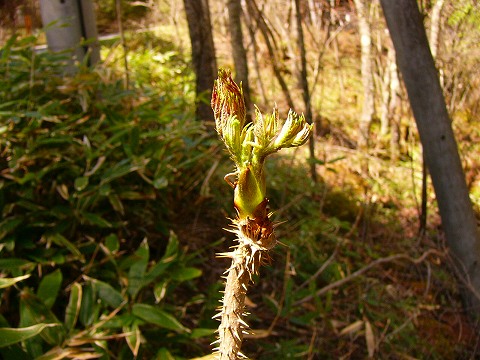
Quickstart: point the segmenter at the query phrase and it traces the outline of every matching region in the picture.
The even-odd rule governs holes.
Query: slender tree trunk
[[[380,110],[380,135],[383,140],[388,133],[390,128],[390,120],[389,105],[391,101],[391,96],[390,85],[392,80],[390,68],[392,60],[395,62],[395,58],[391,59],[390,53],[392,49],[388,49],[386,64],[383,73],[383,78],[381,81],[382,88],[381,90],[382,94],[382,98]]]
[[[307,74],[307,70],[306,51],[305,47],[302,23],[302,19],[299,0],[295,0],[296,28],[297,26],[297,41],[300,52],[300,74],[299,78],[302,90],[303,99],[305,107],[305,115],[307,122],[311,124],[313,122],[313,118],[309,88]],[[310,174],[313,182],[318,182],[317,177],[316,166],[314,161],[315,157],[315,136],[310,136],[309,143],[310,161]]]
[[[122,9],[121,0],[115,0],[116,9],[117,21],[118,30],[120,35],[120,39],[123,51],[124,68],[125,72],[124,81],[124,85],[125,89],[129,90],[129,81],[130,83],[129,77],[128,54],[128,49],[126,43],[124,31],[123,26],[123,13]]]
[[[196,103],[196,116],[197,120],[208,121],[213,121],[213,113],[209,104],[209,100],[211,96],[211,90],[217,74],[217,69],[210,15],[208,0],[184,0],[185,9],[190,35],[192,51],[192,60],[194,69],[196,76],[196,92],[197,96]]]
[[[336,71],[341,95],[345,93],[344,76],[340,57],[338,36],[333,37],[331,42],[332,44],[336,65]],[[329,18],[328,27],[336,26],[338,28],[343,27],[338,20],[338,17],[335,12],[336,0],[330,0],[328,4],[329,14]]]
[[[426,163],[425,154],[423,150],[422,155],[422,175],[421,208],[419,219],[419,235],[423,236],[426,230],[427,221],[428,203],[427,199],[428,197],[428,189],[427,185],[428,177],[428,169]],[[440,26],[440,19],[441,11],[445,0],[437,0],[433,7],[431,14],[430,35],[430,46],[431,52],[435,62],[438,50],[438,46]]]
[[[270,40],[270,36],[271,32],[260,10],[254,0],[246,0],[247,8],[249,12],[251,17],[255,19],[258,27],[264,38],[269,54],[272,64],[274,75],[278,82],[281,88],[288,105],[292,109],[294,109],[294,104],[292,99],[287,85],[281,74],[278,58],[275,53],[275,50]]]
[[[436,58],[438,52],[438,48],[440,29],[441,12],[444,4],[444,0],[437,0],[434,5],[432,9],[431,15],[430,30],[430,46],[433,57]]]
[[[365,2],[365,0],[353,0],[357,9],[359,30],[361,43],[361,73],[364,93],[362,113],[360,118],[358,144],[358,148],[364,151],[368,149],[371,123],[374,113],[374,89],[372,63],[371,50],[372,47],[371,32],[369,21],[369,2]]]
[[[480,313],[480,238],[461,163],[456,142],[432,55],[429,46],[421,15],[415,0],[381,0],[388,27],[396,50],[399,68],[402,73],[424,151],[426,163],[429,169],[437,199],[445,235],[460,278],[466,284],[468,290],[464,292],[464,299],[471,314],[477,317]]]
[[[268,99],[262,79],[261,74],[260,67],[258,59],[258,45],[255,36],[256,29],[254,28],[252,20],[249,11],[244,11],[244,14],[247,26],[251,44],[253,48],[253,52],[252,50],[253,56],[254,68],[256,73],[257,79],[257,85],[260,90],[263,102],[264,103],[268,103]]]
[[[311,23],[314,27],[318,28],[320,27],[319,25],[318,16],[316,10],[316,2],[313,0],[308,0],[308,3],[309,15]]]
[[[241,19],[242,8],[241,5],[241,0],[228,0],[227,3],[229,18],[231,38],[231,44],[236,76],[235,77],[235,82],[240,83],[241,81],[246,106],[248,111],[251,112],[252,110],[249,81],[248,76],[248,69],[247,54],[244,46]]]
[[[390,155],[393,163],[398,160],[400,153],[400,133],[401,111],[401,106],[402,102],[400,96],[401,89],[394,49],[390,47],[388,55],[389,60],[390,86],[389,90],[390,92],[390,96],[388,110],[388,114],[390,126],[390,132],[391,136],[390,143]]]

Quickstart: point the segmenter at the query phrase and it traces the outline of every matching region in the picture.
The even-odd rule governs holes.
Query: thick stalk
[[[215,316],[220,318],[221,323],[218,329],[219,337],[217,341],[218,347],[214,350],[218,351],[217,359],[222,360],[236,360],[241,357],[245,357],[240,351],[243,339],[243,335],[247,332],[248,326],[244,319],[245,314],[244,309],[247,290],[249,284],[252,280],[252,275],[257,274],[263,257],[268,257],[267,253],[276,243],[275,238],[270,220],[267,218],[260,219],[235,220],[233,225],[237,227],[233,231],[237,236],[238,244],[232,252],[218,254],[221,257],[227,257],[232,258],[232,263],[230,267],[227,271],[225,291],[219,314]]]
[[[239,246],[234,252],[231,267],[227,270],[228,274],[226,278],[225,292],[221,312],[221,323],[218,330],[219,334],[219,346],[218,348],[220,360],[230,360],[237,359],[240,351],[244,333],[247,327],[243,319],[244,313],[245,299],[248,285],[250,281],[249,269],[247,269],[247,258],[245,255],[250,251],[244,246]]]

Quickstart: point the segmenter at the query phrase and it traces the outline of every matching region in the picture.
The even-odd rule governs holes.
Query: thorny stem
[[[218,360],[235,360],[241,357],[246,358],[240,351],[243,337],[247,332],[248,326],[244,320],[245,299],[248,286],[252,280],[252,276],[258,273],[259,267],[269,258],[267,253],[276,243],[272,224],[268,215],[261,219],[233,220],[234,227],[231,231],[236,234],[238,243],[231,252],[218,254],[218,256],[232,258],[232,264],[227,271],[225,291],[220,311],[217,315],[220,319],[221,323],[218,330],[219,336],[217,342]]]
[[[241,88],[233,80],[229,71],[221,69],[212,93],[212,107],[215,117],[216,129],[236,166],[235,173],[227,175],[225,179],[234,189],[234,205],[237,212],[237,218],[233,220],[233,227],[230,231],[236,234],[238,243],[231,252],[218,254],[222,257],[232,258],[232,263],[226,274],[225,292],[220,310],[216,317],[220,318],[218,345],[215,349],[218,360],[235,360],[246,357],[240,352],[243,336],[248,331],[248,326],[243,319],[246,293],[253,276],[258,273],[259,267],[268,260],[268,253],[276,244],[274,228],[268,208],[268,201],[266,194],[264,163],[267,156],[283,148],[300,146],[307,141],[312,131],[312,126],[307,124],[304,117],[290,111],[283,125],[280,124],[278,111],[276,107],[271,115],[263,116],[257,108],[253,122],[246,124],[246,109]],[[229,180],[232,175],[237,176],[235,181]]]
[[[221,323],[218,330],[219,334],[219,359],[224,360],[229,360],[236,359],[239,353],[244,334],[246,330],[247,326],[242,318],[244,314],[245,299],[248,285],[250,281],[250,276],[246,261],[246,255],[249,250],[246,246],[241,245],[235,250],[231,267],[227,270],[226,285],[221,314]]]
[[[244,310],[245,299],[247,290],[246,289],[249,282],[249,278],[248,274],[245,270],[245,262],[238,263],[238,259],[233,259],[231,268],[228,271],[228,275],[226,281],[225,295],[223,301],[223,309],[221,313],[221,323],[219,327],[219,349],[220,359],[236,359],[237,354],[240,352],[240,347],[242,342],[245,329],[242,318]]]

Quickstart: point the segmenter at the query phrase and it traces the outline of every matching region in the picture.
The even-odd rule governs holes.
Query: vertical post
[[[67,73],[72,73],[76,70],[74,65],[75,61],[83,61],[83,58],[90,52],[89,65],[96,63],[99,59],[99,49],[97,37],[96,20],[92,0],[40,0],[40,6],[42,21],[45,28],[48,46],[51,51],[57,52],[70,50],[72,57],[66,69]],[[82,40],[92,40],[88,45],[80,46]]]
[[[100,61],[100,45],[98,39],[98,33],[96,21],[96,16],[94,4],[93,0],[77,0],[79,7],[81,17],[82,31],[82,37],[87,40],[89,40],[89,42],[86,50],[90,52],[89,55],[89,65],[92,66]]]

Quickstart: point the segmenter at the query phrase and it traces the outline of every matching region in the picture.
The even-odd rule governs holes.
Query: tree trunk
[[[366,0],[353,0],[357,9],[359,30],[361,42],[361,73],[364,93],[362,113],[360,118],[358,144],[358,148],[361,150],[367,150],[369,145],[370,128],[374,112],[374,88],[372,67],[371,46],[372,48],[371,31],[369,21],[368,8],[369,10],[369,2],[363,2]]]
[[[299,80],[301,85],[305,110],[305,115],[306,119],[309,124],[313,123],[313,118],[309,88],[307,74],[307,69],[306,52],[302,24],[302,18],[300,10],[300,0],[295,0],[295,9],[297,33],[297,41],[300,52],[300,73]],[[317,182],[316,166],[314,161],[315,157],[315,136],[310,136],[309,143],[310,161],[310,174],[313,182]]]
[[[118,31],[120,35],[120,42],[122,46],[123,52],[123,58],[125,74],[124,81],[124,85],[125,89],[129,90],[130,77],[129,73],[128,56],[128,49],[126,44],[124,28],[123,27],[123,16],[122,5],[121,0],[117,0],[115,1],[117,21]]]
[[[251,112],[252,108],[248,75],[248,71],[247,54],[244,46],[241,19],[241,15],[242,9],[241,4],[241,0],[228,0],[227,3],[229,18],[231,38],[231,44],[236,76],[235,77],[235,81],[239,84],[241,81],[246,106],[248,111]]]
[[[287,102],[288,106],[292,109],[294,109],[294,104],[292,99],[287,85],[283,77],[279,66],[280,62],[270,39],[273,36],[264,18],[262,13],[256,4],[255,0],[246,0],[248,12],[250,13],[250,17],[256,20],[258,28],[262,34],[266,44],[272,64],[273,70],[274,75],[278,82],[281,88]]]
[[[440,31],[440,26],[441,12],[444,4],[444,0],[437,0],[434,5],[432,9],[431,15],[430,30],[430,46],[433,57],[436,58],[438,50],[439,35]]]
[[[192,61],[196,77],[196,116],[197,120],[208,121],[213,121],[213,113],[210,106],[211,90],[217,75],[217,69],[209,8],[208,0],[184,0],[185,10],[189,29],[192,51]]]
[[[424,151],[426,163],[429,169],[436,195],[445,234],[457,272],[469,290],[463,292],[465,302],[471,314],[478,316],[480,312],[480,239],[454,135],[441,88],[418,6],[415,0],[381,0],[388,27],[396,50],[399,68],[402,73]]]
[[[68,50],[72,52],[72,58],[66,67],[66,73],[73,73],[76,71],[75,60],[82,62],[85,56],[89,56],[89,65],[93,65],[100,60],[100,57],[95,14],[92,0],[68,0],[62,1],[40,0],[40,7],[43,24],[46,30],[47,41],[49,49],[55,52]],[[90,41],[89,45],[80,46],[82,39]],[[46,26],[55,21],[57,23],[53,26]]]
[[[261,75],[260,65],[258,59],[259,48],[256,39],[256,27],[254,27],[249,11],[244,11],[244,14],[249,35],[252,48],[254,67],[256,73],[257,81],[257,86],[260,91],[262,97],[263,103],[268,103],[269,101],[267,97],[264,85],[262,80]]]
[[[398,70],[395,55],[395,50],[390,47],[388,55],[389,61],[388,59],[389,66],[388,70],[390,75],[390,96],[388,108],[388,113],[390,128],[390,132],[391,136],[390,141],[390,156],[393,163],[397,161],[400,155],[400,137],[401,115],[401,109],[402,103],[400,94],[401,92],[400,82],[398,74]]]

